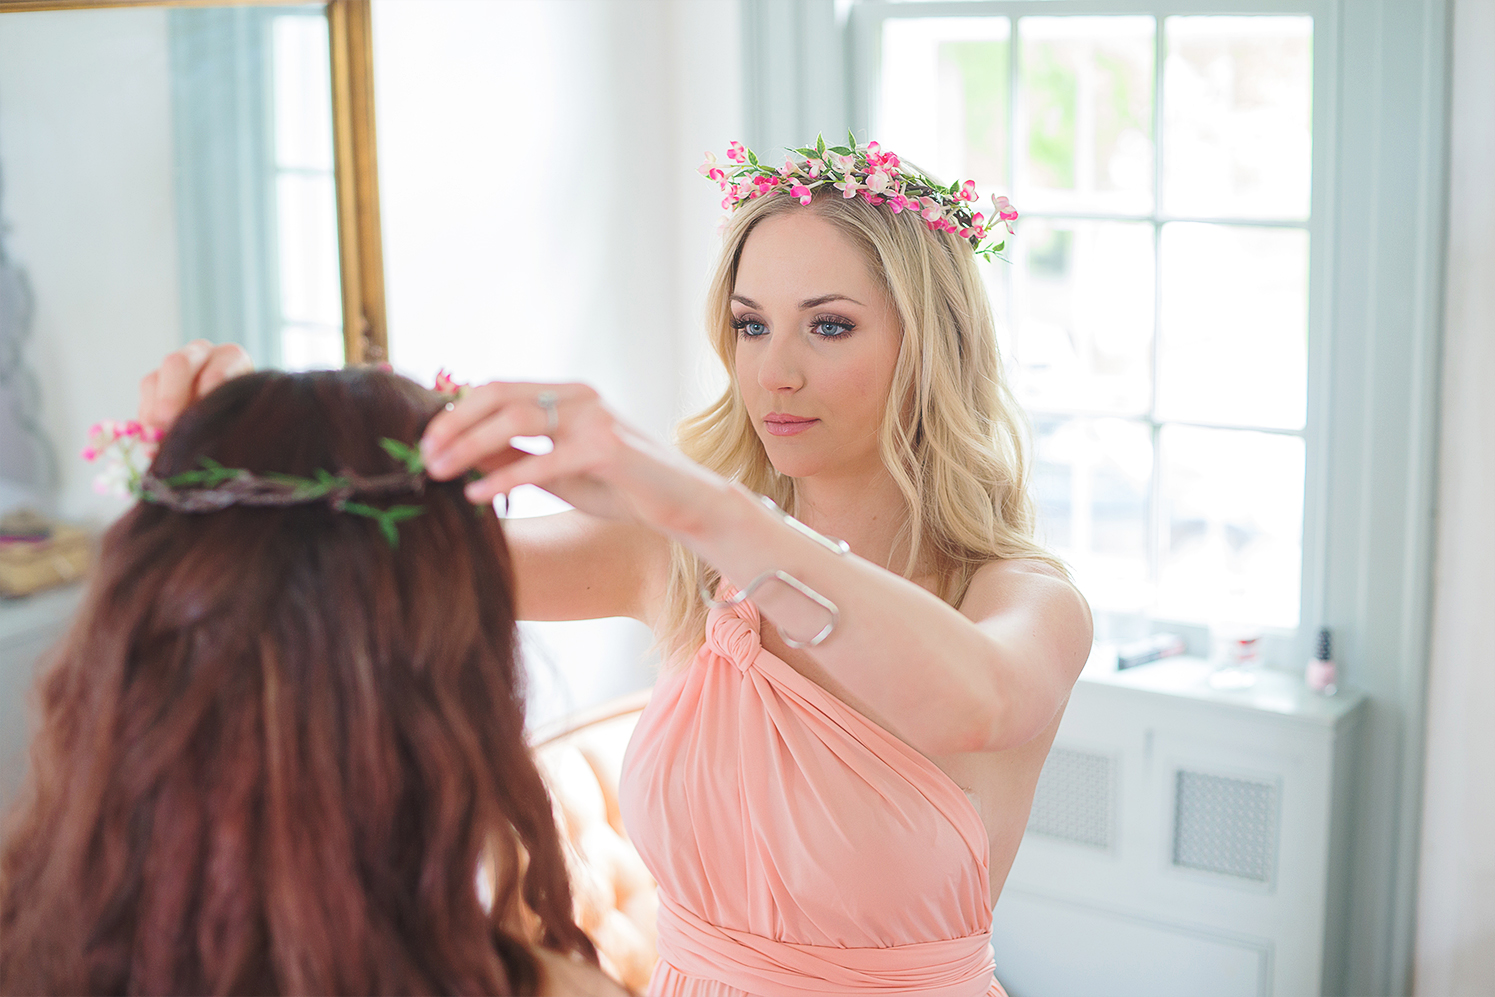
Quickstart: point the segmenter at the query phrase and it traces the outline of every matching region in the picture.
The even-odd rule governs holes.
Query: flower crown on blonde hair
[[[886,204],[894,214],[909,210],[921,217],[930,230],[948,232],[970,242],[976,255],[990,258],[1001,253],[1019,215],[1005,196],[992,195],[992,219],[972,209],[978,198],[973,180],[944,185],[881,148],[875,141],[859,147],[850,133],[846,145],[826,147],[824,138],[818,136],[816,146],[789,150],[802,158],[788,157],[778,170],[761,163],[755,153],[736,140],[730,143],[726,156],[731,165],[720,166],[710,151],[698,171],[718,184],[724,195],[722,207],[730,211],[749,200],[783,193],[809,206],[815,190],[831,184],[845,200],[860,197],[871,205]]]

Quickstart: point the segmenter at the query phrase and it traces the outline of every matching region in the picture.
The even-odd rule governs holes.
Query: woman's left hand
[[[520,382],[491,382],[471,389],[453,408],[432,418],[421,443],[428,471],[437,480],[448,480],[475,468],[484,476],[466,486],[468,499],[485,503],[521,484],[535,484],[590,515],[636,523],[678,538],[700,529],[716,495],[730,487],[724,480],[631,428],[608,409],[595,390],[585,384],[543,384]],[[554,446],[548,454],[531,454],[510,445],[515,437],[549,436]],[[554,426],[548,408],[541,404],[547,391],[553,399]]]

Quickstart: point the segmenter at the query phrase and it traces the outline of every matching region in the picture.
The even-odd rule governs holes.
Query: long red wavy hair
[[[0,852],[0,993],[534,993],[540,982],[534,944],[596,960],[591,944],[572,920],[570,891],[549,798],[527,748],[507,550],[497,518],[466,503],[459,483],[432,483],[420,499],[425,514],[402,523],[393,549],[371,521],[316,504],[187,515],[140,503],[109,529],[82,613],[39,682],[39,717],[27,787]],[[310,476],[319,468],[371,475],[392,470],[380,438],[414,442],[442,399],[393,374],[360,369],[303,374],[261,373],[233,380],[187,411],[164,441],[153,468],[163,477],[196,468],[205,455],[229,467]],[[491,907],[474,888],[480,861],[497,871]]]

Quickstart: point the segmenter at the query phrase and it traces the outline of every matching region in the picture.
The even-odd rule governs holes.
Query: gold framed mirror
[[[176,216],[183,339],[242,340],[262,366],[321,366],[333,359],[334,337],[340,338],[342,363],[382,362],[388,354],[376,155],[369,0],[330,0],[297,4],[286,0],[0,0],[0,15],[67,17],[119,16],[144,9],[169,9]],[[285,80],[256,74],[245,53],[259,37],[265,46],[284,44],[314,69],[290,67],[305,83],[325,64],[326,114],[310,113],[292,144],[315,145],[305,137],[326,116],[325,154],[304,149],[299,161],[284,163],[277,152],[264,153],[288,127],[258,110],[282,98]],[[278,13],[320,16],[314,30],[273,30],[268,25]],[[237,108],[239,130],[269,131],[270,136],[226,136],[224,107]],[[299,224],[308,230],[300,245],[273,243]],[[66,117],[53,109],[53,121],[66,129]],[[323,98],[289,102],[315,108]],[[0,93],[1,125],[7,96]],[[258,171],[250,182],[237,173]]]

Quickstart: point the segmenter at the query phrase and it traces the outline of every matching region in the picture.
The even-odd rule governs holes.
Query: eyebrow
[[[803,300],[799,304],[800,310],[808,310],[838,300],[845,301],[862,306],[861,301],[839,293],[832,293]],[[761,305],[751,299],[741,295],[733,294],[730,299],[751,308],[761,309]]]

